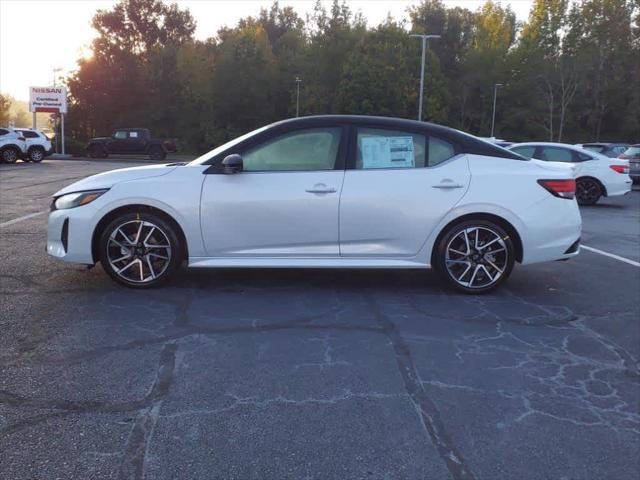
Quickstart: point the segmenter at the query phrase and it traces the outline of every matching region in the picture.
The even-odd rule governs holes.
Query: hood
[[[576,171],[576,166],[573,164],[561,162],[545,161],[532,158],[531,161],[536,165],[543,170],[551,171],[559,173],[568,173],[571,177],[575,177]]]
[[[80,191],[109,188],[118,183],[165,175],[177,168],[177,165],[165,164],[167,165],[155,165],[127,168],[109,171],[88,177],[72,184],[60,190],[53,195],[55,197],[69,193]]]

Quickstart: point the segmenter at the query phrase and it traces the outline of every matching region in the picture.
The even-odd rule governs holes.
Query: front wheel
[[[149,155],[151,159],[156,160],[164,160],[166,157],[166,152],[160,147],[155,146],[157,147],[152,147],[149,152]]]
[[[469,220],[453,226],[442,236],[436,247],[433,259],[434,267],[448,285],[461,292],[469,294],[478,294],[490,292],[504,282],[509,276],[513,268],[515,257],[515,250],[513,241],[503,228],[490,221],[482,220]]]
[[[585,205],[587,206],[596,204],[602,195],[602,190],[599,184],[596,180],[589,178],[583,178],[576,181],[576,198],[579,205]]]
[[[102,147],[98,145],[94,145],[90,147],[89,146],[88,153],[91,158],[107,158],[108,156],[106,150]]]
[[[144,288],[156,286],[168,280],[175,272],[181,264],[183,249],[175,228],[172,224],[156,214],[144,212],[136,213],[132,212],[121,215],[109,224],[102,233],[100,240],[100,261],[105,271],[117,282],[128,287],[137,288]]]

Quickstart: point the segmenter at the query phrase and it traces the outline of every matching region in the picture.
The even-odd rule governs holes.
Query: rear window
[[[36,132],[28,130],[23,130],[25,131],[21,131],[22,135],[26,138],[38,138],[39,136]]]
[[[1,136],[5,135],[9,133],[9,131],[5,129],[0,129],[0,136]]]
[[[532,158],[534,154],[536,146],[524,146],[522,147],[517,147],[510,149],[513,151],[527,158]]]

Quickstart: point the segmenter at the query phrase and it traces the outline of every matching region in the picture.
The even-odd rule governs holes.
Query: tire
[[[99,258],[103,268],[109,276],[117,282],[131,288],[147,288],[159,286],[169,280],[182,263],[183,249],[176,227],[163,217],[153,213],[143,212],[132,212],[122,214],[108,224],[100,235],[99,244]],[[163,248],[159,245],[169,245]]]
[[[43,160],[45,156],[45,152],[43,148],[39,147],[33,147],[28,151],[27,160],[35,163],[39,163]]]
[[[2,150],[1,156],[4,163],[8,163],[11,164],[16,163],[18,159],[19,159],[20,153],[16,148],[12,147],[9,147]]]
[[[596,204],[603,194],[601,186],[595,179],[589,178],[579,178],[576,183],[576,198],[579,205],[589,206]]]
[[[149,157],[154,160],[164,160],[166,157],[166,153],[163,148],[158,146],[153,146],[149,151]]]
[[[94,158],[99,159],[97,158],[103,159],[108,157],[108,154],[105,149],[101,146],[97,145],[93,145],[88,148],[88,153],[91,158]]]
[[[433,266],[449,287],[466,294],[482,294],[490,292],[507,280],[511,273],[515,262],[515,249],[513,241],[504,229],[491,221],[478,219],[465,221],[450,227],[440,238],[433,256]]]

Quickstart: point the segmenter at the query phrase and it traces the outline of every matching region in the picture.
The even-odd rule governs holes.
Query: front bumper
[[[67,262],[86,264],[94,264],[91,241],[93,228],[90,227],[91,220],[83,217],[82,212],[78,213],[80,209],[56,210],[51,212],[48,219],[47,240],[47,253],[57,259]]]

